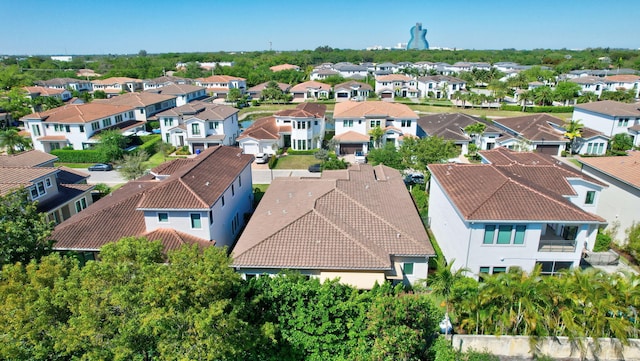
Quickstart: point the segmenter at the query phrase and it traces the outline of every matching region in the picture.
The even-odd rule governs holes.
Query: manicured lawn
[[[277,163],[275,169],[307,169],[310,165],[321,162],[312,155],[287,155],[279,158]]]
[[[269,186],[269,184],[253,184],[254,198],[254,206],[258,206],[257,205],[260,201],[264,195],[264,194]]]
[[[496,109],[484,109],[462,108],[453,106],[451,107],[434,106],[424,105],[415,105],[409,104],[408,106],[412,109],[424,113],[463,113],[476,116],[499,117],[514,117],[518,116],[531,115],[536,113],[528,113],[516,111],[508,111]],[[553,116],[562,119],[566,119],[571,117],[572,113],[549,113]]]
[[[151,169],[156,167],[161,164],[172,159],[173,158],[164,156],[162,152],[157,152],[151,156],[145,163],[146,167]]]
[[[96,164],[94,163],[67,163],[57,162],[53,165],[57,167],[62,166],[64,166],[70,168],[87,168],[90,166]]]

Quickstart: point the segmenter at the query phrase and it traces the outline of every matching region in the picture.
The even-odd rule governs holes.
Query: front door
[[[290,148],[291,146],[291,135],[285,134],[284,136],[283,134],[284,147],[286,148]]]

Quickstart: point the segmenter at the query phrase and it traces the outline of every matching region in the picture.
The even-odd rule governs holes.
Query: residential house
[[[545,154],[512,151],[500,147],[480,152],[486,164],[432,164],[427,167],[431,173],[429,203],[430,228],[447,260],[453,264],[453,269],[468,269],[467,274],[477,277],[482,274],[497,274],[516,267],[530,273],[539,264],[544,274],[553,274],[563,269],[578,267],[584,250],[593,250],[598,228],[606,224],[606,220],[595,214],[602,190],[606,185]]]
[[[210,103],[199,101],[193,101],[185,105],[156,114],[159,121],[163,141],[178,147],[187,146],[192,154],[196,154],[208,148],[220,145],[235,145],[237,137],[240,133],[238,121],[238,109],[226,105]]]
[[[79,92],[86,91],[92,91],[92,86],[91,82],[77,79],[69,78],[53,78],[53,79],[41,81],[36,82],[37,85],[48,88],[74,90]]]
[[[341,77],[348,79],[365,79],[369,74],[368,68],[366,66],[358,65],[346,62],[342,63],[335,63],[333,69],[338,72]]]
[[[88,149],[100,141],[93,136],[102,131],[110,129],[118,129],[124,131],[144,125],[144,122],[136,121],[133,107],[121,105],[104,104],[94,102],[86,104],[70,104],[43,112],[36,112],[25,116],[21,118],[30,133],[34,149],[46,152],[70,146],[77,150]]]
[[[254,99],[261,99],[263,90],[266,89],[269,82],[266,82],[259,84],[248,89],[247,92],[253,100]],[[288,93],[291,88],[291,85],[284,83],[275,83],[277,84],[279,89],[284,93]]]
[[[71,99],[72,95],[70,91],[66,89],[54,88],[48,88],[40,86],[30,86],[28,87],[24,87],[24,91],[25,90],[29,99],[34,100],[39,97],[48,97],[57,98],[63,102],[65,102]]]
[[[560,156],[562,152],[566,150],[569,140],[564,136],[564,131],[559,128],[559,124],[565,124],[562,120],[546,114],[534,114],[518,117],[502,118],[493,120],[493,125],[511,136],[496,140],[499,145],[510,149],[524,151],[532,151],[556,156]]]
[[[312,103],[301,103],[294,109],[281,110],[270,117],[258,119],[238,137],[238,144],[245,154],[255,154],[260,153],[275,154],[279,148],[290,148],[294,150],[309,150],[321,148],[324,137],[326,120],[325,116],[326,106],[322,104]]]
[[[636,136],[636,132],[633,128],[640,125],[640,103],[630,104],[608,100],[574,105],[572,120],[578,120],[584,125],[600,132],[607,136],[612,137],[617,134],[623,133],[628,134],[633,137],[635,146],[640,146],[640,138]]]
[[[457,62],[450,66],[450,69],[456,72],[470,72],[475,69],[482,70],[490,70],[492,66],[488,63],[484,62]]]
[[[133,108],[134,110],[135,119],[139,121],[147,122],[149,118],[160,112],[167,110],[176,106],[176,96],[172,95],[150,93],[148,92],[137,92],[135,93],[127,93],[115,96],[108,99],[97,99],[92,102],[96,103],[125,106]]]
[[[245,94],[246,84],[246,80],[242,78],[224,75],[215,75],[204,78],[199,78],[195,80],[195,85],[205,87],[208,95],[219,98],[225,98],[231,89],[239,89],[242,94]]]
[[[375,92],[383,99],[392,99],[396,97],[413,98],[417,98],[420,96],[420,92],[417,86],[417,81],[409,76],[401,74],[392,74],[388,75],[384,75],[376,76],[375,81]]]
[[[175,106],[181,106],[195,100],[201,100],[207,97],[206,88],[198,86],[187,84],[168,84],[158,88],[146,90],[146,92],[158,94],[176,96]]]
[[[331,86],[327,84],[314,81],[308,81],[295,85],[289,90],[293,97],[293,102],[302,102],[310,100],[329,99],[331,95]]]
[[[417,121],[418,117],[414,111],[404,104],[379,101],[373,101],[359,102],[349,101],[336,103],[333,116],[335,123],[335,139],[340,143],[336,151],[342,154],[352,154],[356,151],[368,152],[371,141],[370,131],[379,126],[384,132],[380,143],[384,144],[388,142],[392,143],[398,147],[405,136],[417,136]]]
[[[172,76],[165,76],[158,77],[153,79],[143,80],[143,90],[145,91],[159,88],[170,85],[182,85],[191,84],[192,80],[190,79]]]
[[[577,158],[581,165],[582,173],[595,178],[607,184],[608,188],[602,191],[601,198],[598,203],[596,213],[606,219],[608,223],[607,229],[613,233],[613,237],[618,243],[623,244],[627,238],[625,232],[636,222],[640,222],[640,180],[640,151],[629,151],[627,156]]]
[[[378,65],[377,63],[375,71],[376,75],[386,75],[394,73],[397,73],[400,69],[397,64],[387,62],[379,64]]]
[[[337,70],[322,68],[316,68],[311,72],[310,76],[310,80],[313,81],[322,80],[326,79],[330,77],[335,77],[339,76],[339,72],[335,71]]]
[[[619,90],[628,91],[632,90],[636,99],[640,97],[640,76],[636,75],[627,74],[623,75],[618,75],[606,76],[603,80],[608,91],[615,91]]]
[[[275,72],[287,70],[292,70],[299,71],[300,69],[300,67],[299,66],[286,63],[287,64],[283,64],[270,67],[271,72]]]
[[[29,200],[38,202],[38,212],[46,213],[49,220],[57,224],[80,212],[93,203],[91,193],[95,186],[86,184],[86,180],[90,175],[67,167],[54,167],[54,163],[58,158],[50,154],[35,150],[31,150],[13,155],[0,155],[0,195],[4,196],[21,188],[27,189]]]
[[[141,80],[125,77],[112,77],[107,79],[99,80],[93,80],[91,81],[93,89],[93,92],[98,91],[102,91],[106,93],[108,97],[116,96],[122,93],[142,91],[143,88],[143,84]]]
[[[463,91],[466,87],[466,82],[458,78],[445,75],[434,75],[432,76],[423,76],[417,78],[417,87],[423,97],[432,97],[438,99],[451,99],[453,94],[459,91]]]
[[[93,258],[102,246],[125,237],[146,237],[150,240],[161,240],[165,251],[178,248],[184,244],[196,244],[202,247],[213,245],[229,248],[238,236],[253,208],[253,196],[251,166],[253,156],[242,154],[238,148],[221,146],[207,149],[196,157],[172,160],[152,169],[150,173],[125,185],[98,201],[81,213],[58,225],[50,238],[55,239],[54,249],[60,251],[72,251],[82,253],[88,258]]]
[[[340,282],[364,289],[369,289],[386,281],[409,284],[426,278],[428,271],[428,259],[435,254],[419,215],[398,171],[382,165],[355,164],[346,170],[323,171],[321,178],[276,178],[271,184],[232,251],[232,266],[246,279],[262,275],[274,275],[284,270],[295,270],[306,276],[323,280],[339,278]]]
[[[501,135],[503,131],[482,118],[462,113],[441,113],[420,117],[417,121],[417,136],[421,138],[425,137],[434,136],[440,137],[448,141],[453,141],[460,149],[462,154],[469,154],[469,144],[475,144],[479,150],[487,150],[496,147],[496,141]],[[482,124],[486,127],[482,134],[473,134],[466,131],[465,128],[478,123]]]
[[[580,76],[582,77],[577,77],[569,79],[568,81],[577,84],[581,86],[581,94],[584,94],[586,92],[591,92],[597,95],[598,99],[602,94],[602,92],[605,88],[605,83],[601,77],[589,76]]]
[[[334,97],[337,103],[338,102],[346,101],[350,100],[363,101],[368,98],[370,93],[373,89],[370,85],[362,82],[354,81],[349,81],[347,82],[341,83],[334,86]]]

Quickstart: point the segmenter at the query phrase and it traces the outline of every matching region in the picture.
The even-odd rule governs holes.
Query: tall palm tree
[[[30,142],[24,137],[19,134],[18,130],[12,128],[0,132],[0,147],[4,147],[8,154],[14,154],[17,152],[22,151],[30,147]]]
[[[533,100],[533,95],[531,91],[525,90],[526,91],[522,91],[519,95],[519,100],[521,103],[522,107],[522,111],[524,112],[526,108],[527,102]]]
[[[435,294],[445,298],[445,307],[447,312],[449,312],[449,301],[453,288],[456,283],[465,277],[465,273],[469,271],[467,268],[461,268],[454,271],[452,269],[455,260],[452,260],[448,265],[446,261],[443,257],[437,259],[437,265],[435,273],[428,278],[428,284]]]

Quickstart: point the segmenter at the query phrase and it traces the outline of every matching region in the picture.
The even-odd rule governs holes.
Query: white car
[[[270,155],[266,153],[257,153],[255,156],[255,162],[258,164],[264,164],[269,162]]]
[[[356,151],[354,155],[355,155],[355,162],[358,163],[367,163],[367,159],[365,153],[362,151]]]

